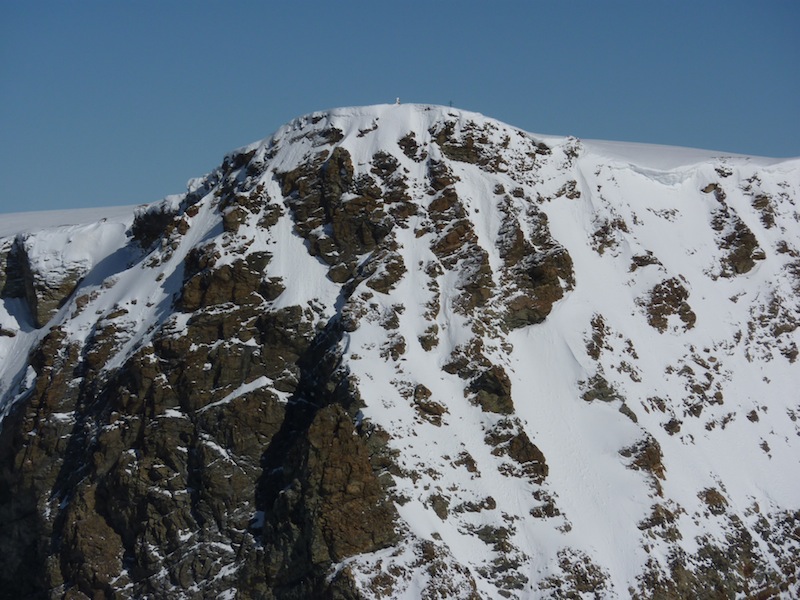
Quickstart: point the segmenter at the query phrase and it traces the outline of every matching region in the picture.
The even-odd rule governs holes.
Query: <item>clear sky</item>
[[[405,102],[449,104],[484,114],[532,132],[705,148],[721,151],[779,157],[800,156],[800,3],[796,0],[663,0],[396,1],[280,2],[203,0],[65,1],[0,1],[0,212],[147,203],[184,190],[186,181],[214,169],[228,151],[266,136],[297,115],[333,107],[393,102],[398,95]]]

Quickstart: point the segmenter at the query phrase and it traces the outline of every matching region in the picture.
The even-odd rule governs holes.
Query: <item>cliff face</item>
[[[5,597],[104,598],[659,597],[796,597],[800,567],[800,403],[797,396],[800,301],[800,163],[534,136],[475,114],[439,107],[410,105],[344,109],[298,118],[270,138],[232,153],[212,174],[192,182],[187,193],[138,209],[128,218],[39,230],[0,240],[0,416],[0,595]]]

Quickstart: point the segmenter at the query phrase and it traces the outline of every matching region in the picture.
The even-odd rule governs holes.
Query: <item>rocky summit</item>
[[[213,173],[190,182],[186,193],[90,223],[63,215],[63,225],[44,227],[37,218],[0,238],[0,598],[338,599],[421,598],[798,598],[800,566],[800,162],[530,134],[474,113],[439,106],[387,105],[318,112],[293,121],[267,139],[232,152]]]

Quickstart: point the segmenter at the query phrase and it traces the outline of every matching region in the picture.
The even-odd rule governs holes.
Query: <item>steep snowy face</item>
[[[111,596],[230,597],[669,597],[795,595],[800,567],[800,403],[796,392],[800,305],[800,163],[654,147],[535,136],[473,113],[421,104],[337,109],[301,117],[265,140],[231,153],[216,172],[191,182],[187,193],[98,224],[64,226],[0,239],[0,416],[0,523],[0,547],[6,549],[0,584],[22,596],[47,591]]]

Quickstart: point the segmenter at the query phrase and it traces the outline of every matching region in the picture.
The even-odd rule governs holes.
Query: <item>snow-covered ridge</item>
[[[383,119],[381,140],[390,139],[401,130],[407,134],[410,125],[416,124],[418,128],[428,127],[447,116],[479,123],[491,120],[481,114],[443,106],[416,104],[387,104],[361,107],[346,107],[314,112],[294,119],[269,137],[242,147],[228,154],[228,156],[246,153],[257,148],[272,144],[290,133],[301,129],[316,121],[338,126],[343,124],[348,130],[348,136],[359,134]],[[604,158],[608,162],[628,163],[633,167],[667,171],[713,161],[744,163],[759,167],[782,166],[787,172],[797,170],[799,158],[771,158],[665,145],[587,139],[581,141],[585,153]],[[136,206],[106,206],[93,208],[3,213],[0,223],[0,237],[9,237],[22,232],[30,232],[65,225],[87,224],[107,220],[124,221],[130,219]],[[527,134],[550,145],[558,144],[569,138],[546,134],[531,133]],[[190,180],[186,187],[201,185],[203,177]]]
[[[0,219],[0,237],[10,237],[20,233],[27,233],[63,226],[85,225],[108,221],[128,223],[132,218],[135,206],[108,206],[95,208],[21,212],[13,213],[3,213]]]
[[[185,555],[217,565],[216,579],[184,586],[180,561],[142,535],[135,546],[122,534],[117,551],[129,561],[165,566],[143,578],[109,565],[126,595],[235,593],[278,540],[306,543],[280,517],[307,502],[329,527],[309,549],[319,559],[308,572],[333,582],[346,575],[362,597],[418,597],[423,593],[460,597],[646,597],[658,593],[700,593],[721,589],[731,597],[762,592],[795,597],[800,545],[791,535],[800,496],[800,406],[796,395],[800,333],[800,162],[530,134],[475,113],[427,105],[382,105],[331,110],[299,117],[269,137],[228,154],[219,169],[190,183],[188,193],[92,222],[83,215],[10,215],[1,229],[0,415],[18,406],[46,406],[59,360],[28,356],[42,345],[72,368],[57,411],[37,416],[36,429],[88,436],[84,477],[69,493],[94,498],[94,487],[157,470],[140,488],[165,499],[171,530]],[[302,440],[283,458],[264,415],[283,415],[285,430],[309,435],[308,465],[325,453],[318,436],[369,457],[387,495],[364,504],[359,490],[375,489],[366,474],[341,492],[362,509],[395,514],[396,538],[376,529],[364,536],[339,529],[338,513],[314,495],[295,500],[308,481],[281,479],[303,470],[291,462],[304,448]],[[226,499],[225,518],[197,517],[228,475],[242,484]],[[302,421],[306,405],[352,435],[331,439],[319,420]],[[154,447],[122,432],[138,430],[146,441],[174,428],[184,436]],[[62,491],[45,490],[38,509],[58,512]],[[250,489],[271,476],[277,491],[268,503]],[[127,462],[105,464],[104,449],[119,445]],[[18,439],[53,438],[22,429]],[[346,463],[355,473],[366,470],[363,463]],[[179,494],[194,494],[191,510]]]

